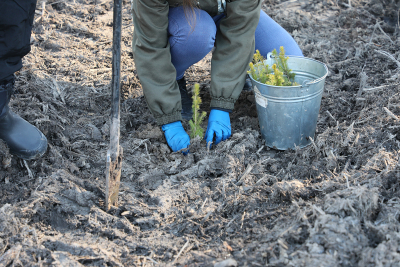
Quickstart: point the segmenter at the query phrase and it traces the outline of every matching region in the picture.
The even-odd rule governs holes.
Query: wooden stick
[[[173,266],[175,263],[178,259],[184,250],[189,244],[189,240],[188,239],[177,255],[175,259],[172,264]]]

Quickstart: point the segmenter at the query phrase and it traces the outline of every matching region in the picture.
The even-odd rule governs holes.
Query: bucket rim
[[[329,72],[329,70],[326,64],[320,61],[310,58],[301,56],[287,55],[290,58],[288,59],[293,58],[303,59],[316,62],[317,63],[322,64],[326,72],[323,76],[317,79],[307,82],[304,83],[300,85],[292,86],[282,86],[268,85],[269,87],[278,88],[285,88],[292,89],[307,87],[311,85],[319,82],[323,80],[328,76]],[[267,85],[258,81],[257,81],[249,74],[250,79],[258,84],[263,85]],[[268,53],[267,55],[267,59],[265,60],[270,60],[272,57],[272,53]]]

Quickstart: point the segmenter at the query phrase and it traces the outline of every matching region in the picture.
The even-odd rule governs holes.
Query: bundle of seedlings
[[[283,46],[281,46],[279,56],[275,48],[272,53],[272,56],[274,63],[271,67],[264,61],[266,60],[260,53],[258,49],[253,57],[253,61],[249,63],[250,69],[247,73],[255,80],[261,83],[274,86],[295,86],[300,85],[294,81],[294,79],[296,74],[288,67],[288,62],[289,57],[285,56],[285,51]]]

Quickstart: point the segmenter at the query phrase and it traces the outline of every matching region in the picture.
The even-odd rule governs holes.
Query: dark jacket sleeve
[[[163,0],[132,0],[132,13],[134,26],[133,45],[133,53],[136,69],[143,88],[144,95],[150,110],[154,116],[159,125],[181,120],[181,105],[180,94],[176,79],[176,71],[171,61],[170,46],[168,40],[168,21],[169,5],[167,1]]]
[[[233,109],[236,101],[244,85],[246,73],[248,69],[248,64],[252,59],[255,47],[255,39],[254,35],[259,19],[261,7],[261,0],[233,0],[227,1],[226,10],[226,17],[222,19],[216,37],[216,48],[212,56],[211,69],[211,108]]]

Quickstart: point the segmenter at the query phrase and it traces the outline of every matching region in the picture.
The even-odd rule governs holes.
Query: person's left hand
[[[229,112],[224,111],[215,109],[212,109],[209,117],[208,124],[206,132],[205,137],[207,144],[207,148],[209,145],[211,141],[212,144],[215,134],[215,140],[214,144],[217,144],[227,139],[231,136],[231,126]]]

